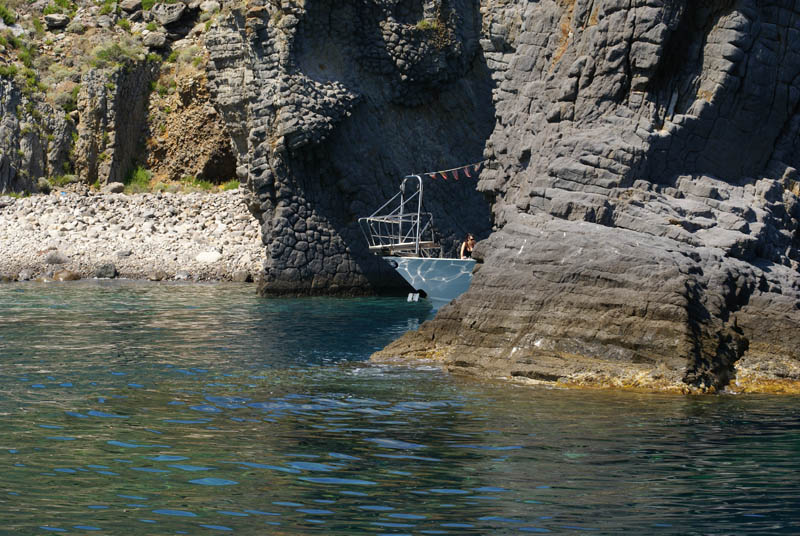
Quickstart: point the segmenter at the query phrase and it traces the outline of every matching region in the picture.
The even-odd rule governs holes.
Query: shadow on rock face
[[[247,107],[246,117],[230,104],[219,106],[235,134],[239,131],[239,165],[252,193],[250,206],[260,219],[267,258],[261,293],[363,293],[381,290],[406,291],[403,280],[388,277],[386,264],[370,255],[356,219],[370,214],[396,193],[404,175],[454,167],[481,160],[486,140],[494,125],[491,77],[479,48],[480,17],[477,2],[385,2],[356,0],[347,2],[317,1],[281,10],[268,5],[244,18],[232,17],[208,38],[208,46],[217,72],[210,76],[218,104],[238,102]],[[486,237],[491,225],[489,207],[472,180],[426,186],[425,207],[433,213],[436,230],[451,253],[466,232]],[[243,95],[238,95],[228,81],[238,77],[249,82]]]

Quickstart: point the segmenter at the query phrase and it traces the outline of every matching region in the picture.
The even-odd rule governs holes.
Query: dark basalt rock
[[[778,45],[785,35],[795,35],[799,27],[778,2],[651,3],[631,8],[625,2],[607,1],[600,4],[577,1],[571,11],[546,3],[527,4],[517,22],[495,11],[497,33],[486,45],[490,64],[502,70],[496,101],[498,123],[487,147],[488,166],[479,187],[494,199],[493,211],[499,230],[478,247],[482,260],[469,292],[439,313],[438,318],[386,348],[375,358],[399,355],[436,357],[446,366],[498,375],[574,384],[693,391],[737,390],[800,391],[800,251],[797,125],[799,53]],[[561,34],[555,24],[569,25]]]
[[[112,279],[117,277],[118,273],[116,266],[112,263],[106,263],[97,267],[94,273],[94,277],[100,279]]]
[[[209,81],[216,104],[232,135],[241,178],[250,190],[249,208],[262,221],[262,237],[268,256],[259,288],[262,294],[365,294],[379,290],[405,292],[406,284],[387,264],[369,253],[356,219],[368,215],[395,194],[405,174],[448,168],[479,160],[494,120],[491,99],[492,84],[479,48],[480,16],[477,3],[459,1],[437,8],[432,4],[411,14],[404,4],[367,0],[352,0],[345,2],[312,2],[305,8],[288,5],[280,10],[270,3],[249,3],[249,11],[218,20],[205,39],[210,53]],[[425,199],[449,255],[466,232],[487,237],[491,225],[488,205],[471,180],[448,183],[426,183]],[[417,23],[426,17],[437,21],[439,30],[417,28]]]
[[[432,356],[448,366],[484,374],[567,383],[695,391],[800,387],[800,202],[796,168],[800,162],[800,57],[798,16],[782,2],[631,2],[619,0],[560,2],[495,3],[351,1],[279,8],[258,2],[217,21],[205,41],[210,54],[209,80],[215,102],[232,135],[239,177],[248,184],[250,210],[260,218],[267,259],[260,289],[263,294],[361,292],[401,286],[387,266],[367,252],[356,222],[390,197],[405,173],[445,169],[486,158],[479,184],[430,182],[425,194],[450,255],[466,230],[478,235],[478,264],[471,289],[416,332],[407,334],[380,355]]]

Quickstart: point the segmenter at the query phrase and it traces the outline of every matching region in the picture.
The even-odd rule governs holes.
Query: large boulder
[[[46,25],[49,30],[60,29],[66,27],[69,23],[71,19],[68,15],[57,13],[52,13],[44,16],[44,21]]]
[[[119,5],[121,9],[127,13],[133,13],[142,9],[142,0],[122,0]]]
[[[142,41],[145,46],[152,49],[162,49],[166,46],[167,42],[167,35],[163,32],[154,31],[148,33],[144,36]]]
[[[181,2],[172,4],[160,3],[153,5],[150,11],[151,13],[160,24],[167,26],[179,22],[185,13],[186,11],[186,5]]]

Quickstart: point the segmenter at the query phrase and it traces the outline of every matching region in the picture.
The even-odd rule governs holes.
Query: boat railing
[[[422,203],[423,189],[422,178],[418,175],[408,175],[402,182],[399,192],[368,217],[359,218],[359,224],[371,251],[384,255],[430,257],[438,257],[441,253],[441,248],[435,239],[432,213],[424,211]],[[407,185],[413,189],[407,193]]]

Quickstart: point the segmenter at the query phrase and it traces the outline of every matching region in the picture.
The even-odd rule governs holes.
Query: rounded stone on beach
[[[245,270],[236,270],[232,275],[232,279],[234,282],[238,282],[242,283],[247,282],[252,282],[253,280],[251,275],[249,271]]]
[[[105,185],[102,189],[102,193],[121,193],[125,190],[125,185],[120,182],[112,182]]]
[[[47,254],[44,260],[44,264],[64,264],[69,262],[69,258],[61,252],[56,250],[57,251],[52,251]]]
[[[95,271],[94,277],[100,279],[112,279],[118,276],[118,272],[116,266],[112,263],[106,263],[99,266]]]
[[[223,255],[217,251],[206,251],[202,252],[196,256],[195,260],[198,262],[207,263],[212,263],[218,261]]]
[[[168,275],[162,270],[157,270],[148,274],[147,279],[151,281],[161,281],[168,278]]]
[[[53,275],[53,281],[73,281],[81,279],[80,275],[70,270],[58,270]]]

